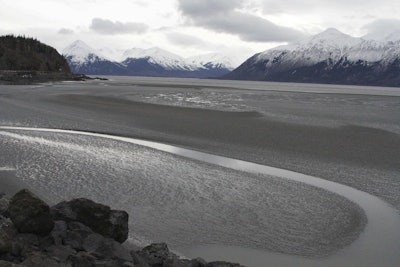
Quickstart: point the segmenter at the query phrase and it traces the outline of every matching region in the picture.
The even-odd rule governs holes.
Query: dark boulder
[[[166,267],[206,267],[207,263],[204,260],[200,259],[191,259],[193,260],[185,259],[181,259],[177,258],[173,260],[168,262],[163,266]]]
[[[48,256],[48,255],[38,252],[36,252],[31,254],[21,263],[23,266],[36,267],[68,267],[71,266],[65,263],[62,263],[54,258]]]
[[[63,244],[65,237],[66,239],[67,233],[67,223],[64,221],[55,221],[53,230],[50,232],[49,236],[51,243],[52,244],[59,245]]]
[[[148,263],[142,266],[159,267],[203,267],[206,265],[202,265],[202,261],[198,260],[189,260],[181,259],[173,253],[169,251],[167,244],[163,243],[154,243],[145,247],[141,251],[131,252],[133,259],[133,261],[136,265],[136,262],[141,263]]]
[[[198,258],[190,260],[190,265],[189,263],[188,267],[206,267],[207,263],[204,259],[200,258]]]
[[[93,267],[121,267],[123,266],[122,263],[116,260],[96,260],[94,263]]]
[[[4,217],[0,215],[0,255],[5,254],[11,251],[12,247],[12,242],[14,237],[17,233],[17,232],[14,226],[10,220],[10,219]]]
[[[64,201],[52,207],[51,212],[53,219],[57,220],[72,221],[78,221],[91,228],[95,232],[107,237],[112,238],[121,243],[127,239],[128,235],[128,215],[125,211],[111,210],[110,207],[100,204],[84,198],[80,198],[78,199],[74,199],[68,202]]]
[[[0,216],[0,267],[12,267],[16,266],[27,267],[53,267],[72,267],[77,266],[86,267],[242,267],[242,265],[225,262],[214,262],[208,263],[201,259],[182,259],[170,251],[166,243],[155,243],[141,249],[137,247],[119,243],[127,240],[128,230],[128,214],[123,211],[112,210],[107,206],[99,204],[87,199],[75,199],[68,202],[61,202],[50,209],[46,204],[27,190],[22,190],[12,197],[10,201],[4,201],[3,212]],[[0,193],[0,200],[4,197]]]
[[[134,265],[138,267],[150,267],[150,266],[147,262],[145,258],[140,255],[140,251],[131,251],[131,254]]]
[[[70,255],[67,260],[67,262],[69,262],[73,265],[71,266],[88,267],[93,267],[96,260],[96,258],[92,255],[86,252],[82,251],[74,255]]]
[[[8,208],[9,202],[9,200],[4,193],[0,193],[0,215],[7,215],[5,214]]]
[[[131,253],[135,266],[142,267],[206,267],[207,263],[202,259],[199,258],[190,260],[188,259],[182,259],[175,254],[169,251],[167,244],[163,243],[154,243],[138,251],[131,251]]]
[[[58,245],[53,245],[49,247],[48,247],[44,250],[45,254],[57,260],[57,261],[64,262],[71,256],[76,254],[76,251],[68,246]]]
[[[19,264],[16,264],[12,262],[0,260],[0,267],[27,267]]]
[[[11,251],[12,247],[12,238],[6,233],[0,229],[0,255],[3,254],[9,253]]]
[[[167,244],[163,243],[154,243],[142,249],[139,253],[140,256],[144,258],[151,267],[164,267],[169,260],[170,258],[170,253]]]
[[[20,233],[30,233],[37,234],[42,236],[46,235],[51,232],[54,226],[54,223],[50,215],[49,206],[44,202],[29,191],[24,189],[14,195],[11,199],[8,208],[7,212],[10,218]]]
[[[75,250],[80,251],[84,250],[83,247],[84,240],[90,235],[94,233],[90,228],[86,226],[79,222],[73,221],[68,223],[68,230],[66,231],[66,235],[63,240],[63,243],[70,246],[75,249]]]
[[[18,234],[13,238],[12,245],[12,249],[11,254],[15,256],[17,258],[25,258],[34,252],[38,252],[40,249],[40,241],[38,236],[34,234],[30,234],[22,233],[23,234]]]
[[[217,261],[215,262],[211,262],[206,265],[206,267],[245,267],[241,265],[236,263],[232,263],[221,261]]]
[[[106,238],[98,234],[95,233],[90,235],[84,240],[83,247],[85,251],[90,253],[100,259],[110,260],[109,259],[115,260],[119,260],[122,262],[129,261],[133,261],[129,251],[121,245],[121,244],[110,238]]]

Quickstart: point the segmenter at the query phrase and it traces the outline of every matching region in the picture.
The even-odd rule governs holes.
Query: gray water
[[[187,256],[200,256],[206,259],[223,259],[240,262],[250,267],[263,266],[267,263],[276,266],[395,266],[400,260],[399,250],[400,246],[400,217],[397,211],[385,202],[374,196],[347,186],[312,176],[253,163],[186,149],[164,144],[129,138],[109,135],[67,130],[38,128],[11,127],[1,126],[1,131],[13,130],[29,132],[45,132],[85,136],[109,139],[143,146],[152,148],[188,158],[246,172],[267,174],[303,183],[330,191],[353,201],[363,209],[367,217],[368,222],[362,234],[354,243],[331,256],[318,258],[306,258],[247,248],[227,246],[211,245],[196,247],[181,247],[180,252]]]
[[[171,85],[175,87],[179,85],[187,85],[189,84],[194,87],[200,87],[204,88],[209,87],[215,87],[235,89],[241,89],[245,88],[249,90],[271,91],[290,92],[315,93],[330,94],[345,94],[349,95],[353,94],[368,95],[395,96],[400,96],[400,92],[399,88],[393,87],[362,86],[323,84],[295,83],[271,82],[246,81],[234,80],[217,80],[189,78],[143,77],[121,76],[105,76],[110,80],[103,83],[106,84],[112,84],[125,83],[125,85],[129,85],[130,83],[139,84],[152,85],[156,83],[161,83],[167,85]]]

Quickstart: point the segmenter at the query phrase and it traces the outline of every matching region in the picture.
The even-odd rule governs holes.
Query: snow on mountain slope
[[[81,40],[77,40],[68,46],[63,50],[63,54],[67,61],[70,67],[72,72],[85,74],[92,75],[121,75],[126,74],[126,72],[123,65],[108,59],[103,56],[97,51],[93,48],[89,46]]]
[[[383,42],[388,42],[393,41],[391,42],[399,41],[400,39],[400,29],[395,29],[387,28],[387,29],[373,32],[363,36],[362,38],[366,40],[373,40]]]
[[[98,53],[106,58],[115,62],[119,62],[123,60],[122,55],[125,51],[124,49],[120,49],[111,47],[102,47],[95,50],[98,52]]]
[[[192,64],[197,66],[200,68],[204,67],[218,69],[223,69],[232,70],[234,69],[234,65],[229,57],[216,53],[207,53],[209,54],[205,54],[191,57],[185,59]]]
[[[379,41],[353,37],[332,28],[316,35],[289,45],[281,46],[264,51],[251,57],[230,73],[223,77],[229,79],[293,82],[321,83],[400,86],[400,41]]]
[[[97,50],[89,46],[82,41],[79,40],[74,42],[63,50],[63,55],[67,60],[73,72],[86,74],[99,75],[129,75],[152,76],[175,77],[198,77],[202,78],[217,77],[226,74],[234,68],[229,58],[218,54],[208,54],[186,59],[180,56],[157,47],[146,49],[134,48],[124,51],[116,50],[111,47],[102,48],[101,50]],[[103,56],[103,54],[112,55],[113,60]]]
[[[62,54],[67,57],[70,57],[71,62],[75,63],[75,64],[79,63],[83,63],[92,62],[100,59],[101,60],[105,60],[105,57],[104,57],[98,53],[95,49],[89,46],[81,40],[77,40],[72,43],[68,46],[62,51]]]
[[[304,65],[311,65],[330,59],[334,62],[336,62],[354,46],[359,44],[361,40],[342,33],[335,29],[331,28],[330,29],[309,38],[290,45],[281,46],[263,52],[259,54],[258,59],[261,61],[268,60],[268,64],[271,65],[279,61],[293,67]]]
[[[357,62],[355,61],[375,62],[383,60],[390,62],[392,58],[397,58],[399,51],[399,43],[389,42],[385,43],[373,40],[366,40],[362,38],[358,38],[342,33],[336,29],[330,28],[330,29],[309,38],[290,45],[282,46],[265,51],[261,53],[257,56],[257,60],[262,61],[267,61],[270,66],[278,62],[284,64],[288,67],[309,66],[323,61],[332,66],[344,58],[347,60]]]
[[[134,48],[127,50],[123,53],[123,58],[128,59],[147,59],[150,63],[162,66],[166,69],[183,70],[196,70],[197,66],[188,62],[183,58],[175,54],[162,49],[157,47],[151,47],[153,48],[146,49]]]

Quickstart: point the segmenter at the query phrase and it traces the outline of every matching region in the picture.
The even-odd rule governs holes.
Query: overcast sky
[[[161,0],[157,1],[145,0],[68,0],[0,0],[0,34],[22,34],[36,38],[55,47],[60,51],[72,41],[79,39],[98,49],[102,49],[106,55],[117,49],[124,50],[132,47],[147,48],[157,46],[186,57],[197,54],[213,52],[219,52],[234,56],[240,61],[256,53],[278,45],[294,41],[309,35],[318,33],[330,27],[334,27],[345,33],[355,36],[361,36],[368,33],[400,29],[400,0],[225,0]]]

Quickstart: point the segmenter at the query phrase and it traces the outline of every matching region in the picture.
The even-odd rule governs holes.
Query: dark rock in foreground
[[[112,210],[107,206],[85,199],[75,199],[68,202],[62,202],[52,207],[51,213],[48,205],[27,190],[22,190],[9,199],[0,193],[0,267],[100,267],[221,267],[241,267],[241,265],[224,262],[215,262],[207,263],[201,259],[182,259],[170,251],[165,243],[152,244],[140,250],[129,251],[126,247],[119,244],[127,239],[128,231],[128,214],[123,211]]]
[[[66,200],[56,205],[51,208],[51,213],[54,219],[68,221],[78,221],[91,228],[95,232],[107,237],[112,238],[121,243],[127,240],[128,234],[128,214],[124,211],[112,210],[107,206],[96,203],[88,199],[80,198],[66,202]]]
[[[7,212],[10,218],[20,233],[31,233],[41,235],[46,235],[53,229],[54,223],[50,215],[49,206],[44,202],[35,196],[27,190],[22,190],[11,198]]]

